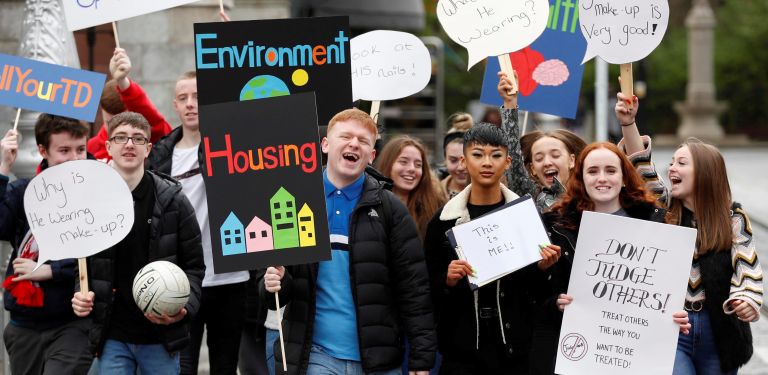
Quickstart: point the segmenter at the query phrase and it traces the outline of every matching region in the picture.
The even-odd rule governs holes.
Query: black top
[[[497,308],[497,302],[496,298],[497,290],[496,283],[490,283],[479,288],[478,293],[478,308]],[[474,205],[468,202],[467,207],[471,220],[473,220],[503,206],[505,202],[503,199],[496,203],[489,205]]]
[[[136,344],[155,344],[160,342],[154,330],[153,325],[144,315],[134,301],[132,290],[133,281],[138,271],[148,263],[149,256],[148,252],[150,232],[150,225],[149,221],[155,201],[153,182],[150,176],[145,173],[141,181],[132,192],[135,218],[131,230],[125,239],[116,245],[115,281],[113,286],[115,290],[112,321],[108,334],[109,339]]]

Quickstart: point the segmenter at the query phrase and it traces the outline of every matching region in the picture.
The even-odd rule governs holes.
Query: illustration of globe
[[[240,100],[250,100],[281,96],[290,95],[289,87],[280,79],[271,75],[259,75],[249,80],[242,89],[240,95]]]

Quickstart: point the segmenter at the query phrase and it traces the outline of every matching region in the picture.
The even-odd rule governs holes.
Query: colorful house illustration
[[[299,234],[300,247],[316,246],[314,219],[314,215],[309,206],[305,203],[300,210],[298,214]]]
[[[273,244],[272,227],[267,223],[255,216],[245,230],[246,236],[246,247],[248,253],[274,249]]]
[[[274,249],[299,247],[299,237],[296,214],[295,199],[285,188],[281,187],[270,199],[270,209],[271,217]]]
[[[299,211],[299,243],[301,247],[314,246],[318,243],[315,239],[315,215],[305,202]]]
[[[246,245],[243,225],[233,212],[230,213],[220,228],[220,232],[221,238],[223,255],[227,255],[242,254],[246,253]]]

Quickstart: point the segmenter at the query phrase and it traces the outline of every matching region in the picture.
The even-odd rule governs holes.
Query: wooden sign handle
[[[622,94],[631,100],[634,94],[633,91],[633,74],[632,63],[626,64],[620,64],[620,80],[621,90]]]
[[[87,296],[89,291],[88,279],[87,266],[86,258],[78,258],[79,277],[80,283],[80,290],[83,295]]]
[[[21,111],[21,108],[17,108],[17,112],[15,118],[13,129],[15,132],[17,129],[19,120]]]
[[[279,337],[282,354],[282,358],[283,368],[284,372],[287,372],[287,364],[285,348],[284,344],[284,340],[282,324],[282,315],[280,307],[279,297],[279,293],[274,293],[275,297],[277,315],[278,317],[278,323]]]
[[[112,23],[113,32],[116,46],[116,48],[120,48],[119,36],[118,34],[117,23],[118,22],[114,21]]]
[[[498,55],[498,59],[501,71],[506,74],[509,79],[511,80],[513,88],[507,93],[510,95],[516,94],[518,91],[518,83],[514,75],[513,70],[513,66],[511,60],[510,54],[504,54],[502,55]]]
[[[374,121],[374,122],[378,123],[378,118],[380,107],[381,102],[377,100],[371,102],[371,105],[370,116]]]

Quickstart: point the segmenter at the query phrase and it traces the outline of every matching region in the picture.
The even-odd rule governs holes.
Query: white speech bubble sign
[[[377,100],[381,101],[398,99],[412,95],[422,90],[429,82],[431,75],[431,59],[428,49],[419,38],[411,34],[403,32],[386,30],[376,30],[359,35],[350,41],[353,100]]]
[[[468,70],[477,63],[489,56],[497,56],[516,51],[529,45],[539,37],[546,27],[549,13],[549,0],[439,0],[436,10],[439,22],[450,38],[467,49],[468,53]]]
[[[669,17],[669,8],[667,0],[580,0],[579,5],[579,18],[581,30],[588,45],[582,64],[597,56],[612,64],[625,64],[641,60],[650,54],[660,43],[667,29]]]
[[[129,188],[121,176],[110,166],[101,162],[90,160],[69,161],[46,169],[29,182],[24,195],[24,205],[28,222],[39,248],[38,265],[50,260],[58,260],[70,258],[82,258],[95,254],[116,244],[128,234],[134,222],[133,200]]]

